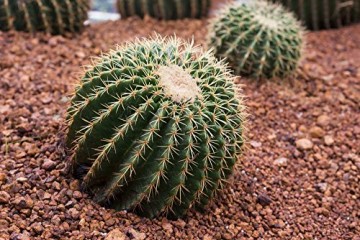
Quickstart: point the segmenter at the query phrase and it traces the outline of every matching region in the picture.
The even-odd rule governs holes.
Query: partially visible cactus
[[[26,31],[30,32],[43,31],[53,34],[62,34],[66,32],[75,32],[80,31],[83,27],[84,22],[87,18],[87,11],[89,10],[90,6],[89,0],[0,0],[0,30],[4,31],[11,30]]]
[[[182,216],[193,206],[204,207],[222,187],[233,171],[238,155],[242,153],[244,110],[241,99],[235,90],[232,76],[222,62],[218,62],[210,52],[202,53],[190,44],[174,39],[165,39],[158,37],[154,39],[138,40],[134,43],[128,43],[104,56],[93,66],[89,67],[71,102],[68,112],[69,127],[67,141],[68,146],[72,151],[72,165],[75,176],[83,179],[82,186],[92,192],[95,200],[117,210],[128,209],[134,210],[141,215],[153,217],[163,213],[169,213],[176,217]]]
[[[200,18],[206,16],[208,13],[211,1],[209,0],[117,0],[117,7],[120,14],[122,18],[137,15],[144,18],[145,14],[158,19],[170,20],[171,19],[194,18]]]
[[[272,0],[273,2],[277,2],[281,3],[288,8],[296,13],[296,14],[303,22],[309,29],[314,30],[334,28],[338,28],[356,22],[360,22],[360,0]]]
[[[212,23],[209,32],[208,46],[214,48],[216,57],[224,58],[228,61],[237,74],[248,76],[255,78],[264,78],[285,77],[291,75],[297,68],[301,56],[303,45],[303,29],[292,14],[285,11],[282,7],[263,1],[256,1],[241,1],[227,6]]]

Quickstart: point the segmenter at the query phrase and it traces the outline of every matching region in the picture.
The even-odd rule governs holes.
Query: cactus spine
[[[89,10],[90,6],[89,0],[0,0],[0,30],[6,31],[11,30],[27,31],[29,32],[44,31],[51,34],[62,34],[66,32],[76,32],[82,30],[84,21],[87,19],[87,11]]]
[[[200,18],[207,15],[210,6],[211,0],[117,0],[117,7],[119,12],[123,18],[136,15],[143,17],[146,15],[159,19],[169,20],[171,19],[194,18]]]
[[[263,1],[251,1],[228,5],[212,24],[209,30],[208,45],[215,49],[215,55],[221,58],[226,58],[237,74],[248,76],[255,78],[264,78],[285,77],[292,74],[297,68],[301,55],[303,43],[303,32],[301,26],[291,14],[285,11],[282,7]]]
[[[232,172],[238,156],[242,152],[244,111],[241,99],[236,93],[233,78],[226,67],[215,59],[210,52],[201,53],[198,48],[174,38],[168,39],[158,38],[138,40],[134,43],[128,43],[109,53],[88,69],[71,102],[68,112],[69,129],[67,143],[72,152],[73,169],[75,176],[83,179],[82,186],[92,192],[96,201],[118,210],[131,209],[144,216],[153,217],[163,213],[178,217],[183,215],[193,206],[203,207],[211,200]]]
[[[360,0],[272,0],[273,2],[277,2],[281,3],[288,8],[296,13],[296,14],[303,22],[308,28],[314,30],[334,28],[338,28],[356,22],[360,22]]]

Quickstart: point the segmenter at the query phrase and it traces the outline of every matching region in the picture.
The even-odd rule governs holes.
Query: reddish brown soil
[[[160,218],[152,220],[142,218],[130,213],[107,210],[94,203],[89,196],[79,191],[78,184],[68,173],[63,143],[64,137],[63,127],[67,101],[82,65],[89,63],[89,57],[96,55],[123,41],[157,32],[163,35],[172,35],[174,31],[177,36],[187,39],[194,37],[196,43],[204,44],[207,20],[167,22],[128,20],[88,27],[84,33],[74,39],[46,36],[39,33],[36,38],[24,33],[0,33],[0,239],[103,239],[112,229],[118,229],[118,234],[124,233],[123,239],[244,239],[359,239],[360,193],[360,25],[329,31],[309,33],[306,56],[298,77],[287,83],[280,84],[272,81],[262,83],[241,79],[250,115],[248,123],[249,148],[226,191],[203,213],[191,211],[183,220],[172,221]],[[306,139],[311,141],[310,148],[305,150],[301,143]]]

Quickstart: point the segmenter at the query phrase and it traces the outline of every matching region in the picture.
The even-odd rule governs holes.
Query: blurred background
[[[115,5],[116,0],[92,0],[92,9],[89,13],[89,22],[92,23],[100,22],[110,20],[118,20],[120,17],[116,10]]]
[[[114,13],[116,12],[115,5],[115,0],[93,0],[92,6],[93,11],[110,12]]]

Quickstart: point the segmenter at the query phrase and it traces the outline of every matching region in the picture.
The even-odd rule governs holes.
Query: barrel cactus
[[[90,6],[89,0],[13,0],[0,0],[0,30],[4,31],[11,30],[26,31],[30,32],[43,31],[53,34],[62,34],[66,32],[76,32],[82,30],[84,21],[87,19],[87,11],[89,10]]]
[[[226,58],[237,74],[259,78],[285,77],[291,75],[297,68],[301,56],[303,45],[303,31],[302,27],[292,15],[279,6],[263,1],[258,1],[241,1],[227,6],[219,15],[210,26],[208,40],[208,45],[214,49],[215,55],[221,58]]]
[[[233,77],[223,63],[216,60],[210,52],[202,53],[199,48],[175,38],[162,38],[158,36],[154,38],[138,40],[121,46],[107,54],[87,70],[71,101],[68,111],[68,129],[67,144],[72,154],[72,163],[74,175],[81,179],[83,188],[92,193],[95,201],[117,210],[132,210],[142,216],[153,217],[163,214],[168,216],[179,217],[186,213],[192,206],[204,207],[222,187],[234,169],[238,155],[242,153],[243,137],[244,107],[233,82]]]
[[[207,15],[210,5],[211,0],[117,0],[117,7],[119,12],[123,18],[136,15],[143,17],[146,15],[159,19],[169,20],[171,19],[194,18],[200,18]]]
[[[285,6],[296,13],[296,14],[303,22],[309,29],[316,30],[323,29],[336,28],[350,24],[356,22],[360,22],[360,0],[307,0],[303,1],[295,0],[272,0],[273,2],[277,2],[281,3]]]

